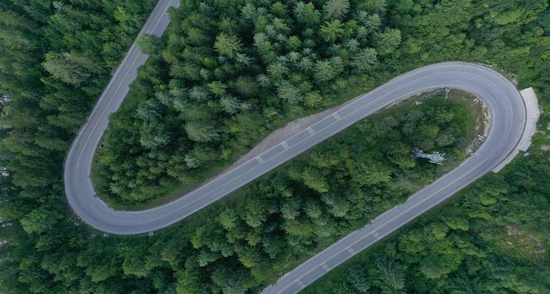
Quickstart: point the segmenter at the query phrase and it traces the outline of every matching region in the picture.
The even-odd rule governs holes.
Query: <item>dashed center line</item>
[[[259,163],[263,163],[264,161],[260,156],[256,156],[255,158]]]
[[[307,130],[310,134],[314,134],[315,133],[313,129],[310,127],[308,127]]]
[[[283,141],[281,144],[285,149],[289,149],[289,145],[285,142],[287,141]]]

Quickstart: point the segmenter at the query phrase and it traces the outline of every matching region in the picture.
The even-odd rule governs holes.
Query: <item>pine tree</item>
[[[323,11],[325,18],[330,19],[341,19],[345,17],[345,15],[349,10],[350,5],[349,0],[328,0],[323,7]]]
[[[323,39],[328,43],[332,43],[336,41],[344,32],[343,24],[338,20],[333,20],[331,21],[326,21],[320,28],[320,34]]]
[[[197,142],[209,142],[217,140],[219,137],[217,130],[211,125],[205,122],[195,121],[186,122],[185,129],[189,138],[190,139]]]
[[[100,73],[100,66],[90,58],[80,54],[72,53],[65,53],[61,54],[51,53],[46,53],[46,61],[42,63],[43,67],[55,78],[65,83],[72,85],[78,85],[90,77],[92,73]]]
[[[377,52],[375,49],[371,48],[365,48],[356,53],[353,58],[353,65],[358,73],[367,73],[370,68],[377,62]]]
[[[221,55],[230,57],[231,58],[235,57],[237,53],[241,50],[242,44],[237,36],[232,35],[228,35],[224,33],[220,33],[216,38],[214,45],[214,47]]]

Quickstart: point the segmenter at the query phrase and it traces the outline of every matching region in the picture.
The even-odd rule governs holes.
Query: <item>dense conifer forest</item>
[[[549,227],[550,219],[548,196],[550,169],[547,164],[548,154],[529,154],[526,159],[518,160],[499,174],[490,174],[445,204],[398,231],[382,243],[354,258],[302,292],[309,293],[313,290],[320,294],[367,293],[451,293],[455,294],[476,293],[547,293],[550,289]]]
[[[0,94],[9,96],[11,102],[2,104],[0,163],[9,175],[0,177],[0,293],[256,293],[300,262],[371,219],[439,176],[441,169],[409,155],[413,147],[446,152],[456,162],[464,158],[468,135],[474,120],[466,106],[436,96],[420,106],[390,109],[359,123],[220,202],[210,206],[178,224],[149,236],[122,237],[107,236],[82,224],[66,205],[62,179],[62,163],[71,141],[156,2],[151,0],[13,0],[0,2]],[[519,88],[534,86],[543,110],[550,105],[550,8],[547,0],[427,0],[209,1],[183,0],[180,9],[171,9],[172,23],[161,39],[146,35],[137,42],[151,57],[140,73],[123,108],[114,115],[93,173],[103,197],[117,205],[138,205],[157,200],[176,189],[196,184],[219,168],[227,166],[273,130],[294,119],[337,105],[412,68],[449,59],[488,63],[519,83]],[[318,293],[548,293],[550,226],[548,117],[543,113],[532,149],[499,174],[490,174],[440,207],[396,233],[316,285]]]

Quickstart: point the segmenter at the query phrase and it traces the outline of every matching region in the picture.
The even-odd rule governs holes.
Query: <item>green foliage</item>
[[[160,51],[162,44],[162,43],[161,39],[153,35],[146,34],[136,40],[136,42],[142,51],[146,54],[152,55],[156,54]]]
[[[548,281],[540,276],[549,274],[548,267],[549,260],[546,250],[550,244],[549,231],[543,224],[548,220],[547,210],[550,204],[546,191],[546,178],[550,173],[550,169],[540,163],[547,160],[548,153],[539,151],[525,159],[517,161],[499,174],[489,174],[441,208],[399,230],[397,234],[374,248],[363,253],[318,282],[315,286],[318,293],[323,293],[341,284],[354,285],[355,280],[372,279],[371,290],[392,293],[403,289],[434,293],[546,293],[550,287]],[[497,200],[489,203],[482,198],[488,195],[498,195]],[[537,172],[537,177],[527,177],[526,174]],[[368,266],[374,262],[375,267]]]
[[[214,127],[205,122],[200,122],[190,121],[185,125],[185,129],[190,139],[197,142],[209,142],[218,139],[218,135]]]
[[[43,67],[56,79],[68,84],[77,86],[90,77],[91,73],[98,73],[99,66],[89,58],[78,54],[70,53],[56,54],[51,52],[46,54],[46,61],[42,63]]]
[[[378,271],[379,275],[378,286],[382,289],[382,293],[388,293],[396,294],[405,293],[404,289],[405,287],[405,277],[404,273],[396,262],[389,260],[381,259],[375,260],[375,265]]]
[[[438,176],[432,165],[410,157],[411,147],[422,146],[453,154],[461,145],[470,121],[466,108],[436,100],[414,108],[370,118],[239,192],[237,196],[209,207],[181,223],[146,237],[107,237],[77,222],[63,201],[62,167],[65,153],[73,137],[143,23],[155,1],[120,0],[110,1],[28,1],[0,2],[0,94],[8,94],[13,102],[3,108],[1,119],[0,166],[8,168],[9,176],[0,177],[0,273],[0,293],[256,293],[300,260],[364,224]],[[324,109],[372,88],[405,71],[431,62],[454,59],[488,62],[515,72],[521,85],[535,86],[543,107],[548,105],[549,10],[547,1],[389,1],[353,1],[182,1],[180,9],[171,9],[171,25],[162,38],[138,41],[145,51],[154,55],[140,71],[125,104],[112,120],[97,161],[97,191],[119,203],[148,203],[178,186],[196,184],[218,166],[228,164],[272,130],[293,119]],[[331,281],[323,293],[385,292],[446,293],[548,293],[548,231],[548,155],[536,150],[501,174],[489,176],[434,216],[426,217],[379,248],[376,254],[340,281]]]
[[[377,53],[375,49],[371,48],[365,48],[358,52],[353,58],[353,66],[356,67],[358,73],[366,73],[377,61]]]
[[[222,55],[230,57],[234,57],[241,49],[242,45],[237,36],[231,35],[227,35],[224,33],[222,33],[217,36],[214,44],[214,48]]]
[[[347,12],[348,12],[350,7],[350,3],[349,0],[328,0],[323,7],[323,12],[326,18],[330,19],[334,19],[343,18]]]
[[[363,268],[356,266],[354,267],[350,267],[347,271],[345,276],[346,280],[351,286],[353,289],[361,293],[367,293],[371,286],[370,280],[368,278]]]
[[[326,21],[323,26],[321,26],[320,30],[320,34],[324,40],[325,41],[329,43],[331,43],[337,40],[344,32],[343,24],[338,20],[335,20],[331,21]]]
[[[387,26],[375,12],[381,4],[377,2],[351,9],[356,4],[351,1],[333,0],[321,4],[298,2],[266,2],[229,7],[224,1],[212,6],[191,1],[187,5],[188,13],[172,15],[172,24],[162,39],[144,35],[138,42],[144,51],[155,56],[141,70],[122,109],[111,117],[111,123],[104,140],[104,149],[97,155],[102,164],[93,173],[98,185],[98,193],[112,205],[129,206],[155,201],[159,195],[173,193],[175,181],[184,187],[188,183],[196,183],[209,176],[210,172],[228,164],[251,147],[270,131],[295,118],[310,114],[363,91],[373,84],[363,82],[377,76],[376,67],[383,59],[379,55],[389,56],[398,44],[400,36],[398,31]],[[321,191],[328,189],[322,178],[314,179],[312,169],[306,176],[310,185]],[[175,157],[185,159],[185,166],[177,169],[166,161]],[[202,149],[225,150],[217,156],[199,156]],[[450,138],[443,136],[436,142],[442,146],[449,146]],[[355,87],[349,87],[348,81],[361,74]],[[379,43],[384,43],[381,53],[377,47]],[[147,174],[138,170],[154,170]]]

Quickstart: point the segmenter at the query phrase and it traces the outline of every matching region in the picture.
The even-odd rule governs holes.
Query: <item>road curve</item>
[[[456,192],[492,169],[514,149],[523,131],[526,114],[520,95],[512,84],[498,73],[487,68],[468,63],[450,62],[427,66],[407,73],[395,78],[382,86],[360,97],[329,116],[251,160],[222,175],[179,199],[158,207],[141,211],[115,211],[95,196],[94,188],[89,176],[95,151],[108,124],[109,114],[117,110],[128,92],[129,85],[136,77],[137,69],[147,58],[134,43],[104,91],[85,125],[80,129],[67,155],[64,165],[64,184],[69,205],[82,220],[98,230],[114,234],[127,235],[151,232],[173,224],[229,194],[237,189],[369,115],[398,100],[424,90],[445,87],[461,89],[475,94],[484,100],[491,114],[493,122],[490,134],[478,152],[460,166],[425,189],[412,196],[407,203],[412,208],[399,215],[395,214],[398,207],[389,211],[384,217],[397,217],[380,229],[402,225],[438,202]],[[161,35],[169,22],[167,8],[180,5],[177,0],[159,1],[140,33]]]
[[[385,104],[423,89],[447,87],[463,90],[474,94],[486,104],[491,117],[491,127],[489,133],[482,146],[469,158],[456,168],[433,183],[408,198],[406,202],[388,210],[364,227],[346,236],[284,275],[274,284],[263,290],[263,294],[297,293],[331,270],[386,236],[440,203],[492,170],[505,160],[515,149],[523,134],[527,119],[527,110],[523,100],[513,84],[497,72],[474,64],[457,62],[446,62],[421,68],[405,74],[365,95],[375,109],[381,103]],[[529,137],[533,134],[524,134]],[[372,113],[370,108],[366,111]]]

